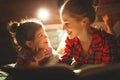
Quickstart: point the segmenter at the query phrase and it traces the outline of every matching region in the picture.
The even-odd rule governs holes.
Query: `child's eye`
[[[39,34],[38,37],[38,38],[43,37],[43,34]]]

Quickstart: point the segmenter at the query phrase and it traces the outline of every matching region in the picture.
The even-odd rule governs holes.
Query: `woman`
[[[37,67],[45,65],[52,65],[57,63],[58,61],[58,56],[56,52],[51,46],[46,33],[43,25],[41,24],[43,23],[37,22],[39,21],[33,19],[32,21],[32,19],[28,20],[27,19],[25,20],[21,20],[21,22],[14,22],[10,23],[9,28],[9,30],[12,35],[14,42],[16,46],[15,46],[17,50],[18,54],[17,63],[15,66],[17,68],[28,68]]]
[[[68,37],[66,41],[66,46],[64,50],[63,54],[61,58],[60,63],[66,63],[70,65],[71,65],[74,63],[78,64],[76,65],[91,64],[101,64],[101,63],[105,64],[116,63],[120,62],[120,56],[119,58],[120,52],[120,47],[116,38],[115,37],[115,36],[109,34],[103,31],[99,30],[97,30],[91,27],[91,25],[94,21],[96,16],[96,14],[92,5],[92,4],[91,0],[67,0],[62,6],[60,10],[60,13],[61,21],[63,25],[63,29],[67,31],[68,33],[68,35],[73,35],[75,36],[71,39]]]

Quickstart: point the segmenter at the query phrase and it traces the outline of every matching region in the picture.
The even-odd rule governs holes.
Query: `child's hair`
[[[18,47],[28,48],[25,44],[26,41],[33,40],[34,38],[35,32],[40,28],[44,28],[42,24],[42,22],[41,24],[38,20],[32,19],[23,19],[25,20],[21,20],[20,22],[13,21],[15,22],[10,22],[9,25],[8,29],[9,31],[12,35],[15,45],[17,45],[17,47],[20,46]]]

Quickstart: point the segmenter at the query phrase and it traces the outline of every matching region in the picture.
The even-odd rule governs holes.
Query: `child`
[[[48,65],[52,65],[57,63],[59,59],[58,60],[59,55],[58,57],[57,53],[51,46],[46,33],[45,30],[44,26],[39,21],[35,20],[21,20],[21,22],[13,22],[9,24],[9,32],[12,34],[13,40],[15,44],[16,49],[18,53],[17,64],[16,62],[15,68],[30,68],[43,66]]]

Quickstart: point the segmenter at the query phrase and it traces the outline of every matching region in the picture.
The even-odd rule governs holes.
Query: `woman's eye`
[[[68,24],[70,23],[65,23],[66,26],[70,25]]]
[[[67,26],[71,23],[68,21],[66,21],[62,23],[64,25],[62,26]]]

